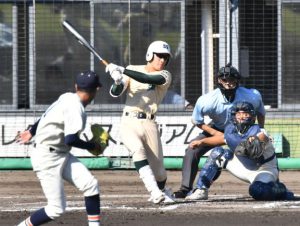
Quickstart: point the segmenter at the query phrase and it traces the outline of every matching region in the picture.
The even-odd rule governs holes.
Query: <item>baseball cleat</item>
[[[175,192],[174,192],[172,196],[174,198],[179,199],[183,199],[187,196],[188,192],[188,191],[183,190],[179,190]]]
[[[208,190],[206,189],[198,189],[198,188],[194,190],[193,193],[192,193],[184,198],[187,200],[207,200],[208,198]]]
[[[173,193],[171,189],[170,188],[166,188],[162,190],[163,193],[165,197],[165,201],[164,199],[163,203],[173,203],[175,202],[172,197],[172,193]]]
[[[285,196],[285,200],[294,200],[295,198],[294,193],[288,190],[287,189]]]
[[[151,195],[149,199],[148,200],[149,202],[153,202],[154,204],[158,204],[164,201],[165,200],[165,196],[164,193],[159,190],[159,192],[151,192]]]
[[[151,197],[150,200],[151,201],[155,204],[159,204],[165,201],[165,197],[163,194],[157,197]]]

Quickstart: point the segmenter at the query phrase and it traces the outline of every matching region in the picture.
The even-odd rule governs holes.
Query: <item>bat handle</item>
[[[106,67],[109,63],[107,61],[102,59],[101,61]]]

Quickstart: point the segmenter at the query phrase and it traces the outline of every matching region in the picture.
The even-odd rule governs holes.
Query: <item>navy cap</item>
[[[94,90],[98,88],[98,87],[102,87],[102,85],[99,80],[99,76],[94,72],[89,70],[90,71],[81,72],[81,73],[77,75],[76,80],[77,87],[84,90]]]

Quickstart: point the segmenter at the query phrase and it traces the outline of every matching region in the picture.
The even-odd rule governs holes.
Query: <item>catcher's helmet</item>
[[[244,102],[238,102],[234,104],[231,110],[231,114],[233,122],[236,128],[239,133],[244,134],[255,122],[256,118],[256,114],[253,106],[251,103],[243,101]],[[248,117],[237,120],[236,115],[237,112],[244,112],[249,113],[250,116]]]
[[[241,78],[240,74],[237,69],[229,64],[228,63],[225,67],[221,67],[215,77],[216,83],[218,87],[229,102],[231,102],[234,100],[235,94],[236,91],[239,85],[239,82]],[[233,88],[228,88],[223,86],[224,81],[221,80],[231,80],[236,83],[235,87]]]
[[[169,56],[173,56],[171,54],[171,50],[169,44],[163,41],[153,41],[149,46],[146,55],[146,61],[148,62],[152,60],[154,55],[154,53],[158,53],[169,54]],[[168,60],[167,59],[166,66],[168,62]]]

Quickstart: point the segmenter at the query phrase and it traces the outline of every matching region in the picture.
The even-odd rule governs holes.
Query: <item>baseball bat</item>
[[[68,21],[64,20],[62,24],[78,41],[78,42],[89,50],[95,56],[106,66],[108,65],[108,62],[101,57],[96,51],[92,45],[88,42],[87,41],[83,36],[78,33],[78,32]]]

